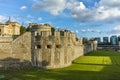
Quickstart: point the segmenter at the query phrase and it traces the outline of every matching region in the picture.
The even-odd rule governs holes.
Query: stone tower
[[[51,32],[51,26],[48,24],[42,24],[44,25],[38,24],[30,24],[31,34],[31,46],[32,46],[31,50],[32,58],[31,57],[32,61],[32,65],[36,67],[49,68],[58,68],[67,66],[71,64],[72,60],[73,60],[80,56],[81,55],[83,55],[83,46],[80,45],[82,45],[81,40],[76,41],[76,35],[68,30],[57,30],[53,32]]]
[[[43,60],[44,55],[43,57],[42,52],[45,51],[46,45],[45,46],[46,42],[46,39],[49,38],[47,37],[51,35],[51,28],[49,24],[40,25],[34,24],[30,24],[31,32],[31,39],[32,43],[31,41],[32,49],[31,51],[32,55],[32,62],[33,66],[38,67],[46,66],[47,64],[48,59],[47,61],[45,60]],[[51,47],[50,44],[49,47]],[[47,51],[46,53],[48,53]]]
[[[93,50],[97,50],[97,44],[98,44],[96,39],[95,41],[94,39],[93,44]]]

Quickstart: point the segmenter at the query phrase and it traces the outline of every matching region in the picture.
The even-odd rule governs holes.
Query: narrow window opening
[[[69,43],[68,46],[71,46]]]
[[[39,34],[40,33],[37,33],[37,37]]]
[[[56,45],[56,48],[61,48],[61,45]]]
[[[64,36],[64,31],[60,31],[60,35],[63,36]]]
[[[47,48],[51,49],[52,47],[52,45],[47,45]]]
[[[37,45],[37,49],[41,49],[41,45]]]

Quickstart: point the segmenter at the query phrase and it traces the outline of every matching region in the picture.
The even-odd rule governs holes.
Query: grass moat
[[[93,51],[95,52],[91,52],[86,55],[79,58],[75,60],[71,66],[65,68],[55,69],[51,69],[47,70],[43,69],[29,69],[31,68],[25,69],[21,69],[7,70],[5,71],[1,70],[0,73],[0,80],[120,80],[120,52],[108,51]]]

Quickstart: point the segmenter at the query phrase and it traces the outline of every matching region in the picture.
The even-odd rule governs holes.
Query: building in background
[[[83,44],[89,43],[88,42],[88,38],[84,37],[83,38]]]
[[[109,40],[108,39],[110,38],[106,37],[103,37],[103,43],[104,45],[108,45],[109,44]]]
[[[120,34],[118,37],[118,41],[120,41]]]
[[[101,44],[101,38],[100,37],[96,37],[95,40],[97,40],[98,45]]]
[[[118,37],[116,36],[111,36],[110,39],[110,44],[113,45],[118,45]]]
[[[0,35],[4,36],[13,35],[20,35],[20,27],[21,25],[19,23],[15,22],[11,22],[10,17],[8,21],[4,23],[0,23]]]

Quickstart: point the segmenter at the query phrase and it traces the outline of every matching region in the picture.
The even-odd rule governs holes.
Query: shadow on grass
[[[52,69],[48,70],[42,69],[35,69],[31,68],[25,69],[18,69],[3,71],[0,72],[0,74],[5,76],[5,78],[3,79],[10,80],[120,80],[120,54],[116,52],[106,51],[96,51],[98,52],[94,51],[96,52],[92,52],[86,55],[87,56],[102,56],[100,57],[106,56],[110,57],[111,62],[112,64],[108,65],[110,64],[95,64],[94,62],[92,63],[80,63],[82,58],[79,58],[81,59],[77,61],[79,62],[75,62],[70,66],[66,68],[58,69]],[[89,60],[91,60],[90,58]]]
[[[118,76],[120,73],[120,72],[112,73],[107,72],[107,66],[104,70],[103,68],[104,71],[99,71],[101,72],[95,71],[88,71],[72,70],[67,70],[59,71],[43,70],[38,70],[37,68],[37,71],[33,71],[32,73],[32,71],[28,72],[27,70],[27,72],[23,71],[19,73],[19,71],[17,71],[17,73],[13,71],[12,73],[11,71],[11,75],[9,74],[8,73],[8,78],[5,80],[119,80],[120,78],[120,76]],[[109,68],[108,69],[109,71]]]
[[[81,63],[73,62],[73,64],[77,64],[84,65],[91,65],[104,66],[111,66],[111,64],[100,64],[88,63]]]

